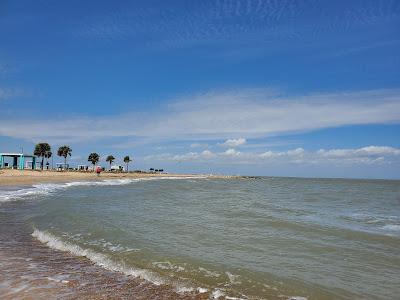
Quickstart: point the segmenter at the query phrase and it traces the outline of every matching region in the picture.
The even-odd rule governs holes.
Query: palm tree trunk
[[[64,157],[64,168],[66,168],[66,159],[68,158]]]
[[[41,164],[41,168],[43,171],[44,165],[44,156],[42,156]]]

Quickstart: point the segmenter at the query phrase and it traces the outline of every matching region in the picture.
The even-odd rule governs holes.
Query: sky
[[[127,155],[134,159],[131,169],[161,168],[170,172],[316,177],[383,178],[400,179],[400,1],[314,1],[310,0],[294,1],[233,1],[17,1],[1,0],[0,5],[0,152],[32,152],[37,142],[49,142],[55,152],[59,146],[66,144],[73,149],[70,165],[86,164],[89,153],[96,152],[101,155],[101,164],[106,166],[105,157],[111,154],[117,158],[116,164],[122,164],[122,158]],[[54,156],[54,163],[64,161]]]

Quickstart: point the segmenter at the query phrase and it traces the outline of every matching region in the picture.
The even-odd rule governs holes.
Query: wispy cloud
[[[383,47],[392,46],[400,43],[400,40],[390,40],[388,41],[378,42],[374,44],[370,44],[361,46],[354,47],[345,49],[337,50],[329,55],[329,54],[326,56],[338,57],[348,55],[359,54],[359,52],[366,51],[374,49]]]
[[[255,89],[246,89],[222,92],[210,92],[187,97],[170,102],[171,104],[160,108],[156,111],[109,116],[101,118],[84,116],[79,118],[65,116],[63,120],[46,118],[28,119],[0,119],[0,135],[33,140],[37,139],[78,141],[87,140],[97,140],[115,137],[142,139],[190,140],[195,141],[208,140],[235,139],[240,142],[240,138],[252,138],[274,136],[290,133],[310,131],[325,128],[361,124],[383,124],[400,122],[400,89],[353,92],[316,94],[289,97],[271,93],[271,90]],[[131,126],[133,118],[136,126]]]
[[[193,143],[189,145],[191,146],[189,147],[194,148],[207,148],[209,145],[206,143]]]
[[[191,162],[209,162],[217,164],[221,163],[238,164],[331,164],[338,165],[365,164],[369,165],[374,164],[385,164],[400,163],[400,149],[386,146],[368,146],[363,148],[351,149],[333,149],[327,150],[321,149],[317,151],[307,151],[302,148],[298,148],[285,151],[245,152],[241,152],[231,148],[222,152],[212,152],[208,150],[201,152],[192,152],[181,154],[161,154],[146,156],[144,160],[158,161],[173,161],[180,162],[184,161]]]
[[[326,36],[333,35],[341,36],[349,31],[382,23],[394,22],[398,21],[398,11],[392,8],[395,4],[391,1],[371,1],[360,6],[355,3],[336,3],[334,10],[328,5],[316,2],[270,1],[239,1],[224,0],[213,2],[196,1],[184,6],[172,6],[167,3],[154,7],[146,5],[137,5],[135,9],[113,10],[106,15],[99,16],[95,14],[89,17],[75,29],[81,36],[103,40],[130,40],[137,41],[140,47],[154,46],[159,47],[176,48],[197,45],[225,45],[229,55],[237,56],[242,54],[233,50],[247,48],[252,51],[256,48],[262,48],[257,55],[283,48],[275,45],[285,45],[285,51],[289,50],[297,44],[302,44],[304,48],[305,43],[293,43],[293,41],[308,41],[307,45],[327,42]],[[307,22],[311,15],[315,22]],[[250,42],[252,47],[246,47]],[[233,43],[237,47],[230,47]],[[350,49],[355,47],[350,45]]]
[[[317,152],[323,157],[330,158],[347,158],[363,156],[367,156],[396,155],[400,155],[400,150],[392,147],[382,146],[369,146],[364,148],[354,149],[336,149],[326,150],[322,149]]]
[[[12,98],[23,97],[28,97],[32,95],[32,92],[24,89],[18,88],[14,88],[0,87],[0,100],[4,100]]]

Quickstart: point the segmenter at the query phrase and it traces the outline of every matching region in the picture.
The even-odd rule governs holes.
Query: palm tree
[[[89,160],[93,165],[94,167],[98,162],[100,157],[99,156],[97,153],[91,153],[88,158],[88,162]]]
[[[123,160],[124,162],[125,164],[126,162],[126,170],[128,173],[128,167],[130,162],[134,160],[131,160],[129,156],[125,156]]]
[[[64,167],[66,168],[67,163],[66,165],[68,155],[71,156],[72,150],[69,146],[66,145],[60,146],[57,152],[57,155],[61,157],[64,157]]]
[[[51,151],[47,151],[45,155],[46,161],[47,161],[46,164],[46,169],[50,168],[49,167],[49,163],[48,159],[51,158],[52,154],[52,153]]]
[[[110,156],[107,156],[106,161],[110,163],[110,171],[111,169],[112,162],[116,159],[115,158],[113,155],[108,155]]]
[[[49,152],[51,153],[51,148],[49,144],[47,143],[37,143],[34,150],[34,155],[42,158],[41,163],[41,168],[43,171],[43,167],[44,159],[46,156],[46,158],[50,157],[51,155],[49,157]]]

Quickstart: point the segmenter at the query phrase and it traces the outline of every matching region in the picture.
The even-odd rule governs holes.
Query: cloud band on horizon
[[[268,89],[241,89],[243,90],[216,91],[175,99],[157,110],[144,113],[134,112],[105,117],[71,116],[60,119],[37,118],[33,119],[23,118],[4,118],[0,120],[0,135],[23,139],[31,141],[44,140],[51,142],[65,141],[74,142],[85,140],[99,140],[116,137],[139,138],[185,140],[206,140],[231,139],[232,143],[245,143],[245,139],[275,136],[291,133],[304,132],[327,128],[352,125],[400,123],[400,89],[385,89],[338,93],[325,93],[294,96],[284,96]],[[135,121],[134,127],[131,120]]]
[[[249,152],[242,152],[232,148],[222,152],[213,152],[209,150],[205,150],[201,152],[190,152],[182,154],[174,154],[166,153],[146,156],[144,160],[153,161],[197,162],[211,162],[215,164],[242,164],[251,165],[255,164],[259,165],[268,164],[309,164],[307,165],[320,164],[348,165],[359,164],[391,164],[400,162],[400,149],[386,146],[367,146],[362,148],[352,149],[320,149],[317,151],[307,151],[302,148],[298,148],[285,151],[267,151],[259,153]]]

